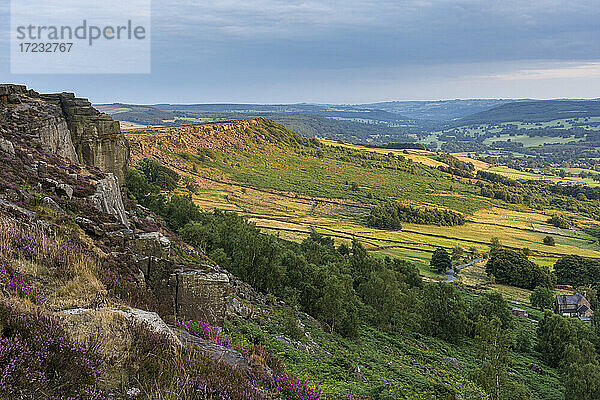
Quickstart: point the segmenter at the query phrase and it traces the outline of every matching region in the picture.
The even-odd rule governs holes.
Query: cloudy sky
[[[39,91],[74,91],[97,102],[119,101],[145,103],[165,102],[358,103],[375,101],[469,98],[600,98],[600,0],[213,0],[152,0],[152,73],[145,75],[14,75],[10,73],[9,48],[9,6],[5,0],[0,7],[0,25],[3,36],[0,42],[0,81],[24,83]]]

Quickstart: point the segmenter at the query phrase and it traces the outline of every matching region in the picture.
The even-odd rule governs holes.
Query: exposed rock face
[[[88,100],[76,98],[73,93],[47,94],[40,94],[23,86],[4,84],[0,86],[0,119],[10,123],[15,134],[26,135],[41,146],[44,152],[54,154],[75,164],[80,163],[96,167],[105,172],[113,173],[119,182],[123,182],[129,158],[129,144],[121,133],[119,123],[109,116],[94,109]]]
[[[227,275],[222,273],[208,273],[200,271],[185,271],[177,274],[177,294],[176,301],[178,314],[190,320],[206,320],[216,324],[222,327],[225,317],[225,313],[227,309],[227,296],[229,292],[229,280]]]
[[[126,216],[119,185],[117,180],[113,174],[109,173],[103,180],[99,181],[96,187],[96,193],[89,198],[95,205],[97,209],[107,214],[115,216],[122,225],[129,227],[129,223]]]
[[[160,303],[160,314],[168,323],[173,323],[177,320],[206,320],[215,325],[222,326],[226,314],[230,289],[230,280],[227,274],[219,272],[209,265],[195,264],[176,264],[170,259],[171,253],[171,244],[168,238],[158,232],[138,233],[127,245],[129,249],[134,255],[130,263],[137,266],[143,274],[147,285],[152,288]]]
[[[129,146],[127,141],[121,133],[119,122],[114,120],[109,116],[96,110],[87,99],[76,98],[73,93],[45,94],[40,97],[60,106],[71,134],[73,144],[77,155],[82,163],[95,166],[104,171],[113,173],[119,181],[123,183],[129,157]]]
[[[55,105],[47,103],[41,100],[36,92],[27,90],[24,86],[14,85],[0,85],[0,104],[8,105],[1,109],[0,113],[4,119],[11,122],[18,133],[30,136],[40,145],[45,152],[55,154],[75,164],[79,161],[72,142],[72,137],[61,109]]]

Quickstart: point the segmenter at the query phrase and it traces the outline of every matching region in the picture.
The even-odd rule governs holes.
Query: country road
[[[458,280],[458,278],[454,275],[454,271],[453,269],[446,272],[446,282],[452,282]],[[455,269],[459,270],[466,267],[478,262],[483,261],[483,257],[480,258],[465,264],[455,267]]]

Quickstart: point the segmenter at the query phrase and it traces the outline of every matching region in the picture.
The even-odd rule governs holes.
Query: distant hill
[[[458,121],[460,124],[471,123],[495,123],[519,121],[524,122],[545,122],[559,119],[578,118],[595,117],[600,116],[600,101],[596,100],[545,100],[543,101],[533,101],[513,102],[501,105],[494,108],[467,116]]]
[[[370,109],[378,109],[394,113],[402,114],[408,118],[415,119],[437,121],[451,121],[490,109],[514,101],[509,99],[468,99],[466,100],[451,100],[429,101],[400,101],[382,102],[367,104],[362,104],[355,106]]]
[[[340,105],[295,104],[285,105],[236,104],[158,104],[152,106],[158,109],[165,111],[181,111],[199,113],[211,112],[244,114],[252,117],[263,116],[266,114],[278,113],[293,114],[310,114],[328,118],[336,118],[341,119],[393,123],[404,122],[411,119],[397,113],[384,110],[369,108],[362,108],[354,106]]]
[[[315,137],[353,142],[380,144],[401,141],[413,141],[424,129],[422,124],[404,119],[405,117],[385,111],[348,108],[344,106],[294,105],[254,105],[232,104],[207,104],[177,105],[161,104],[149,106],[116,103],[96,106],[119,121],[126,121],[144,125],[171,125],[263,117],[276,121],[302,136],[311,138]]]

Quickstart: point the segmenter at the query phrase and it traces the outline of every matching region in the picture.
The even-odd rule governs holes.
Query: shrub
[[[490,252],[490,258],[486,266],[486,273],[489,275],[494,275],[496,282],[528,289],[533,289],[537,286],[553,287],[556,278],[546,266],[540,266],[532,262],[521,252],[516,252],[511,250],[498,248],[493,248]]]
[[[449,270],[452,266],[450,257],[446,250],[442,248],[437,248],[433,254],[430,261],[430,266],[435,270],[440,273],[444,273]]]
[[[532,306],[538,308],[542,310],[546,309],[551,311],[554,307],[554,295],[552,291],[547,287],[537,286],[534,290],[530,296],[530,301]]]
[[[550,236],[545,236],[543,240],[544,245],[553,246],[555,246],[555,241],[554,237]]]
[[[58,319],[43,315],[40,311],[24,312],[18,310],[3,300],[0,304],[0,326],[2,330],[2,337],[0,341],[0,392],[4,398],[38,398],[44,392],[44,398],[59,399],[100,399],[105,397],[98,387],[102,371],[100,367],[102,361],[95,350],[100,343],[99,335],[91,335],[83,342],[72,341]]]

